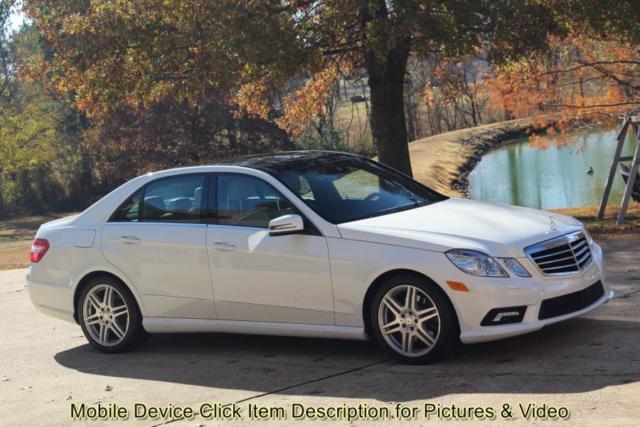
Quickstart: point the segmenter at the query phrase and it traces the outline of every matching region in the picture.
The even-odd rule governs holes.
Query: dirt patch
[[[29,262],[28,257],[30,245],[40,225],[46,222],[66,216],[75,214],[73,213],[56,213],[45,215],[20,217],[0,221],[0,270],[4,270],[27,267]]]
[[[637,239],[640,235],[640,204],[636,203],[631,203],[628,209],[624,224],[616,225],[616,221],[619,209],[619,205],[609,205],[606,210],[603,220],[596,220],[596,216],[599,209],[599,206],[587,206],[574,208],[554,209],[552,211],[571,216],[583,222],[586,228],[595,236],[599,238],[633,238]]]
[[[23,240],[25,241],[5,242],[0,243],[0,270],[7,270],[27,267],[29,263],[29,251],[31,244],[31,240]]]

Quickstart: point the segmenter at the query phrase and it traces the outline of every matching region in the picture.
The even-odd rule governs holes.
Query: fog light
[[[522,322],[526,310],[526,306],[518,306],[514,307],[509,307],[495,308],[491,310],[486,314],[481,323],[481,326],[487,326],[509,324]]]

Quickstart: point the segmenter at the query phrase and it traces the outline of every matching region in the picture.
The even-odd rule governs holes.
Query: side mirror
[[[291,234],[298,233],[304,231],[304,224],[303,220],[301,216],[296,214],[289,214],[278,217],[274,219],[269,222],[269,235],[273,236]]]

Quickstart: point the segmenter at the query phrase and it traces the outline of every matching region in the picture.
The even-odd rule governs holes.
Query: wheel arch
[[[78,282],[74,289],[73,302],[73,316],[76,322],[78,322],[78,302],[83,289],[86,287],[91,280],[97,277],[110,277],[122,283],[129,292],[138,306],[141,314],[142,312],[142,305],[140,300],[127,282],[117,275],[111,272],[104,270],[95,270],[85,274]]]
[[[459,317],[454,305],[446,291],[435,281],[425,274],[411,269],[399,268],[384,272],[375,278],[369,286],[366,291],[362,306],[362,317],[366,334],[370,337],[372,337],[370,317],[368,312],[374,296],[377,290],[384,282],[392,277],[400,275],[412,275],[429,282],[436,286],[442,293],[454,314],[459,334],[460,330],[460,322]]]

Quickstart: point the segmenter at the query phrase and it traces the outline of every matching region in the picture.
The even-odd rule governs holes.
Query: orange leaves
[[[571,121],[613,121],[633,105],[640,103],[639,90],[640,86],[640,54],[631,46],[611,40],[596,40],[581,36],[572,36],[564,38],[549,38],[550,51],[540,54],[495,70],[494,76],[485,83],[491,88],[493,102],[504,104],[504,108],[516,117],[521,117],[539,114],[552,115],[554,121],[559,128],[566,128]]]
[[[549,85],[548,76],[541,75],[536,69],[536,64],[519,63],[517,64],[511,64],[511,67],[497,71],[495,75],[485,80],[484,84],[488,91],[491,101],[493,104],[502,106],[505,111],[514,117],[527,117],[541,113],[541,106],[553,96],[548,91]]]
[[[268,119],[271,106],[269,97],[270,91],[266,79],[263,78],[254,82],[247,83],[241,86],[234,98],[233,101],[239,108],[238,114],[246,113],[251,116],[258,117],[264,119]]]
[[[280,127],[284,129],[294,137],[298,137],[304,130],[311,120],[322,113],[327,97],[330,95],[331,89],[339,77],[338,71],[335,66],[330,66],[313,75],[313,76],[303,87],[296,90],[284,100],[283,110],[285,115],[276,122]]]
[[[430,82],[426,82],[423,89],[422,97],[423,103],[427,106],[431,108],[435,107],[437,102],[436,97],[437,97],[435,88],[433,86]]]

